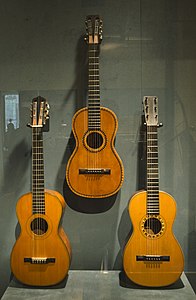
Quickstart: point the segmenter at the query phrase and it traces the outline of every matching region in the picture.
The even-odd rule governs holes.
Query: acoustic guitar
[[[124,172],[122,163],[114,147],[114,141],[117,129],[117,118],[113,112],[110,109],[100,106],[100,93],[99,70],[99,48],[102,38],[102,22],[98,16],[88,16],[86,21],[87,29],[87,34],[86,39],[88,46],[88,103],[87,107],[81,109],[73,116],[72,129],[76,142],[76,146],[68,162],[66,170],[66,178],[69,188],[77,195],[89,198],[101,198],[110,196],[118,192],[123,182]]]
[[[32,129],[32,191],[24,195],[18,200],[16,210],[21,229],[20,234],[12,250],[11,257],[11,269],[15,277],[24,284],[38,286],[48,286],[56,284],[62,281],[66,276],[69,269],[71,257],[71,249],[69,241],[61,225],[61,220],[65,205],[64,199],[58,192],[50,190],[45,190],[44,185],[44,169],[43,146],[43,131],[46,127],[46,123],[48,118],[48,105],[45,99],[40,96],[32,100],[32,121],[29,125]]]
[[[183,270],[184,260],[182,251],[173,233],[172,228],[174,222],[176,211],[176,204],[174,198],[167,193],[159,190],[158,157],[158,143],[157,128],[159,127],[158,120],[158,101],[157,97],[144,97],[143,101],[145,114],[147,142],[147,190],[138,192],[132,197],[129,206],[129,212],[133,226],[133,232],[128,242],[125,247],[123,259],[124,270],[129,279],[135,283],[143,286],[156,287],[166,286],[175,282],[180,276]]]

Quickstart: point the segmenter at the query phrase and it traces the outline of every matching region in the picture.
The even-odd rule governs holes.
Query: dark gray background
[[[71,242],[73,253],[71,269],[118,269],[122,268],[123,247],[131,229],[131,224],[127,210],[127,205],[132,194],[143,186],[145,174],[142,164],[143,154],[141,150],[143,144],[140,129],[142,109],[142,99],[144,95],[155,95],[159,97],[159,120],[165,124],[159,131],[160,188],[172,194],[176,200],[178,209],[174,229],[175,234],[183,249],[185,257],[185,271],[196,272],[196,218],[195,214],[196,140],[196,103],[195,99],[196,89],[196,0],[122,0],[116,1],[74,0],[70,1],[56,0],[16,0],[0,0],[0,89],[1,95],[0,112],[0,288],[2,293],[9,283],[10,275],[9,258],[18,230],[15,206],[19,197],[31,189],[31,130],[25,126],[30,120],[30,104],[33,97],[40,95],[47,98],[51,106],[50,115],[50,131],[44,134],[45,176],[46,187],[63,193],[65,166],[75,143],[70,135],[73,114],[86,103],[87,81],[86,46],[83,40],[85,29],[84,22],[87,14],[99,14],[103,20],[103,41],[101,45],[100,60],[101,103],[116,113],[119,123],[119,127],[116,139],[116,148],[124,164],[125,170],[125,179],[121,190],[118,194],[112,207],[107,211],[100,213],[83,213],[83,199],[76,199],[71,195],[68,200],[72,207],[67,206],[63,220],[63,226]],[[20,126],[9,138],[9,144],[5,145],[6,137],[4,122],[4,95],[17,91],[20,96]],[[79,201],[80,211],[73,209],[75,201]],[[108,201],[100,199],[104,204]],[[91,199],[90,207],[94,205]]]

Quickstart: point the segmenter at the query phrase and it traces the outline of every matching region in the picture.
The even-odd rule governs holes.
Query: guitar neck
[[[39,213],[41,214],[45,214],[45,203],[44,182],[44,167],[43,146],[43,137],[42,128],[36,127],[32,127],[32,198],[33,196],[32,204],[32,208],[33,214]]]
[[[89,64],[88,72],[88,129],[91,130],[100,130],[100,91],[99,70],[99,44],[89,44],[88,55],[88,66]]]
[[[147,130],[147,214],[154,215],[159,214],[160,210],[159,205],[159,179],[158,158],[158,138],[157,127],[156,125],[152,126],[147,125]]]

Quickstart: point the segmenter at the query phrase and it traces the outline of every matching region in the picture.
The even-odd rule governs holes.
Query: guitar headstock
[[[86,35],[85,40],[87,43],[88,44],[100,44],[102,40],[102,33],[103,23],[99,16],[97,15],[90,15],[86,17],[86,30],[87,34]]]
[[[158,121],[158,98],[155,96],[145,96],[143,99],[144,111],[145,117],[145,121],[147,126],[159,126]]]
[[[31,123],[27,125],[29,125],[31,127],[37,127],[42,128],[46,125],[49,118],[49,105],[45,98],[39,96],[35,98],[33,98],[31,106],[32,106],[31,113]]]

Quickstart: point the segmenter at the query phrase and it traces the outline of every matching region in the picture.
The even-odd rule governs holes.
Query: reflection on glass
[[[4,96],[5,102],[5,129],[6,133],[10,128],[16,129],[19,128],[19,94],[7,94]]]

